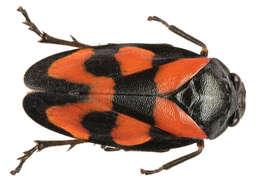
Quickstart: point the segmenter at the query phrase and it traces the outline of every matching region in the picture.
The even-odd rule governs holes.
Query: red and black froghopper
[[[144,174],[152,174],[172,167],[201,153],[204,146],[204,139],[214,139],[224,132],[228,127],[236,125],[244,114],[245,108],[245,88],[238,75],[231,73],[225,65],[217,59],[207,57],[208,51],[205,44],[177,28],[154,16],[148,19],[161,22],[173,32],[202,47],[200,54],[166,44],[143,44],[139,43],[123,44],[112,44],[97,46],[91,46],[78,42],[73,36],[71,41],[61,40],[39,31],[35,24],[31,22],[25,10],[21,6],[18,10],[25,16],[26,20],[25,24],[33,31],[41,37],[41,42],[73,46],[77,49],[56,54],[48,57],[34,64],[25,74],[25,84],[34,91],[24,98],[23,105],[26,112],[34,121],[49,129],[73,138],[73,140],[57,141],[36,141],[37,145],[30,150],[26,152],[17,168],[10,173],[14,174],[19,172],[23,164],[35,151],[39,151],[47,147],[61,145],[71,145],[70,149],[77,144],[85,142],[100,144],[105,151],[127,150],[161,152],[196,143],[198,150],[165,164],[157,169],[153,170],[140,170]]]

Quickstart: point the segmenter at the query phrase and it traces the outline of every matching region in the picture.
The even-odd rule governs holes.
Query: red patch
[[[58,79],[61,79],[66,80],[73,83],[83,84],[87,84],[91,89],[90,93],[101,94],[105,93],[108,94],[114,94],[114,92],[113,88],[115,84],[112,78],[102,76],[98,76],[98,77],[86,71],[86,69],[84,63],[94,55],[93,49],[89,48],[87,49],[82,49],[75,52],[65,57],[61,58],[57,60],[52,63],[48,70],[48,76]]]
[[[116,127],[112,129],[111,135],[113,139],[113,141],[120,145],[129,146],[142,144],[149,141],[151,138],[149,134],[150,129],[150,125],[133,118],[120,113],[117,117],[116,123]]]
[[[152,52],[148,50],[136,47],[121,47],[118,52],[114,55],[120,66],[121,71],[124,76],[130,75],[135,73],[139,72],[152,68],[152,58],[156,55]]]
[[[164,94],[172,92],[181,86],[189,80],[200,71],[203,67],[207,65],[210,60],[209,58],[184,58],[186,59],[182,59],[160,66],[158,71],[154,79],[155,82],[158,90],[160,94]]]
[[[202,139],[207,138],[206,134],[204,132],[189,115],[188,115],[174,103],[167,99],[163,98],[157,98],[156,101],[155,107],[153,113],[155,121],[155,126],[169,133],[179,137],[194,138]]]
[[[68,132],[74,136],[76,138],[88,140],[90,136],[90,134],[87,129],[84,128],[81,123],[85,115],[87,115],[87,114],[95,111],[100,112],[106,112],[111,110],[113,105],[112,104],[112,98],[114,98],[110,95],[100,95],[98,96],[94,95],[90,95],[89,99],[85,101],[76,103],[62,105],[58,106],[54,106],[50,107],[46,110],[46,114],[49,121],[56,126]]]

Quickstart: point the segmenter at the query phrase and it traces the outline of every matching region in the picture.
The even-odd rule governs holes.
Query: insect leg
[[[12,175],[16,175],[14,174],[19,173],[24,163],[34,152],[43,150],[45,148],[54,146],[69,145],[70,145],[69,150],[75,146],[75,145],[86,142],[85,140],[73,139],[75,140],[54,141],[38,141],[40,140],[35,141],[36,145],[32,148],[29,150],[24,152],[24,156],[23,156],[17,159],[20,161],[20,162],[18,166],[13,170],[10,172]]]
[[[163,165],[157,169],[151,170],[147,170],[141,169],[141,173],[147,175],[148,175],[160,172],[160,171],[169,169],[179,164],[196,156],[200,154],[202,151],[204,147],[204,141],[202,140],[198,142],[197,143],[198,150],[196,151],[181,157],[167,163]]]
[[[108,152],[117,151],[121,150],[121,148],[108,146],[104,145],[101,145],[101,147],[103,150]]]
[[[29,26],[29,30],[33,31],[34,32],[39,36],[40,36],[41,40],[38,42],[47,43],[63,45],[66,45],[74,47],[83,48],[88,48],[92,46],[81,43],[78,41],[72,36],[71,35],[72,41],[69,41],[56,38],[51,36],[44,32],[41,32],[38,28],[30,19],[28,15],[26,10],[21,7],[20,6],[17,10],[22,13],[26,20],[27,21],[23,22],[24,24]]]
[[[163,24],[167,27],[168,27],[169,30],[182,37],[199,46],[203,48],[202,49],[200,53],[203,56],[207,57],[208,53],[208,50],[205,44],[199,40],[190,35],[186,33],[180,29],[173,25],[169,25],[167,22],[156,16],[151,16],[147,18],[149,19],[147,20],[152,21],[157,21]]]

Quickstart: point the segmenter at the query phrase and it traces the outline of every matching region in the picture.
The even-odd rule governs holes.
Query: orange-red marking
[[[154,80],[156,84],[158,91],[160,94],[164,94],[169,93],[175,90],[192,78],[192,77],[206,65],[207,65],[210,60],[209,58],[184,58],[186,59],[181,59],[164,65],[160,66]]]
[[[98,111],[102,112],[111,110],[113,105],[112,102],[114,92],[115,92],[113,88],[115,84],[112,78],[102,76],[98,77],[86,71],[84,63],[94,54],[93,49],[81,49],[67,56],[57,60],[50,65],[48,72],[48,76],[53,77],[59,79],[63,79],[74,83],[78,83],[87,84],[91,88],[90,92],[88,96],[88,100],[84,102],[69,104],[58,106],[53,106],[47,109],[46,112],[49,121],[55,125],[63,129],[73,135],[74,137],[82,139],[89,139],[90,134],[81,124],[83,117],[87,114],[94,111]]]
[[[89,48],[90,49],[82,49],[75,52],[69,55],[64,57],[57,60],[52,63],[48,70],[48,75],[51,77],[68,80],[72,82],[79,83],[88,83],[90,78],[94,77],[93,76],[88,74],[85,69],[84,64],[86,60],[90,59],[93,54],[94,54],[93,49]]]
[[[116,127],[113,128],[111,134],[113,141],[120,145],[129,146],[142,144],[152,139],[149,135],[150,125],[123,114],[119,114],[116,121]]]
[[[81,123],[85,115],[91,112],[96,111],[101,112],[110,111],[112,108],[112,99],[110,95],[101,95],[97,96],[94,96],[90,99],[86,101],[77,103],[67,104],[59,106],[53,106],[47,109],[46,112],[49,121],[56,126],[57,126],[68,132],[74,136],[76,138],[88,140],[90,136],[90,134],[87,129],[84,128]]]
[[[82,49],[75,52],[70,55],[67,56],[57,60],[50,65],[48,72],[48,76],[55,78],[60,79],[66,80],[70,82],[82,84],[87,84],[91,89],[90,93],[97,93],[114,94],[114,92],[113,88],[115,84],[112,78],[101,76],[98,77],[86,71],[84,64],[88,59],[90,59],[93,54],[94,54],[93,49],[89,48],[87,49]]]
[[[85,115],[93,111],[98,111],[103,112],[112,110],[113,105],[112,103],[113,95],[115,92],[113,88],[115,84],[112,78],[100,76],[98,77],[86,71],[84,64],[94,53],[93,49],[81,49],[72,54],[57,60],[49,67],[48,76],[77,83],[87,84],[91,89],[88,100],[82,102],[51,107],[46,110],[46,114],[50,122],[68,132],[77,138],[89,140],[90,134],[82,125],[81,122]],[[154,116],[157,127],[177,136],[193,138],[206,138],[205,134],[191,118],[174,103],[164,98],[157,98],[154,110]],[[155,78],[155,83],[160,94],[165,93],[169,93],[179,87],[186,82],[208,63],[210,59],[206,58],[195,58],[193,59],[183,59],[175,61],[171,63],[160,66]],[[119,113],[116,123],[116,127],[112,130],[111,135],[114,141],[118,144],[128,146],[142,144],[152,139],[149,135],[150,125],[125,115]],[[124,47],[119,50],[115,57],[119,63],[123,75],[127,75],[139,72],[147,69],[152,68],[152,57],[155,55],[150,51],[134,47]]]
[[[163,98],[157,98],[156,101],[155,107],[153,113],[155,121],[155,126],[169,133],[179,137],[194,138],[202,139],[207,138],[206,134],[204,132],[189,115],[188,115],[174,103],[167,99]]]
[[[119,63],[122,75],[126,76],[132,74],[142,71],[152,68],[152,58],[156,55],[152,52],[148,50],[136,47],[123,47],[119,49],[118,53],[117,53],[114,55],[116,59]]]

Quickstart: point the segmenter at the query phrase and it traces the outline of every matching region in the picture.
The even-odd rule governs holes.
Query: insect
[[[70,145],[70,149],[78,144],[88,142],[99,144],[106,151],[130,150],[137,151],[166,152],[172,149],[196,143],[198,150],[169,162],[154,170],[147,170],[141,169],[142,174],[153,174],[173,167],[200,154],[204,147],[204,139],[215,139],[229,127],[235,126],[243,115],[245,110],[245,87],[237,74],[231,73],[223,63],[215,58],[207,58],[208,50],[205,44],[174,26],[155,16],[149,17],[148,20],[162,23],[171,31],[197,45],[202,48],[200,54],[166,44],[145,44],[139,43],[92,46],[81,43],[72,36],[72,41],[58,39],[40,31],[30,19],[26,11],[21,7],[18,9],[26,19],[25,24],[41,38],[40,42],[72,46],[77,49],[56,54],[39,61],[26,72],[24,79],[26,85],[34,91],[26,96],[23,101],[24,110],[34,121],[49,129],[75,139],[60,141],[36,141],[36,146],[25,152],[23,156],[19,158],[20,163],[16,169],[10,172],[14,175],[20,171],[24,163],[35,151],[39,151],[48,147],[62,145]]]

